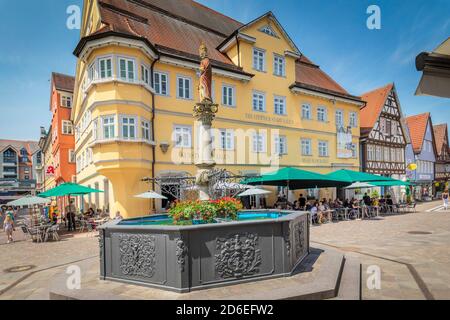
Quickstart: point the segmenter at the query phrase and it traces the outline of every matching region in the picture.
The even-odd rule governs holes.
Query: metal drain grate
[[[15,273],[28,271],[33,269],[37,267],[33,265],[27,265],[25,266],[17,266],[9,268],[4,270],[5,273]]]
[[[428,235],[432,234],[432,232],[418,231],[412,231],[408,232],[408,234],[417,235]]]

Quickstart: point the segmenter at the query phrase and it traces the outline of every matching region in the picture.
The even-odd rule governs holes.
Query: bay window
[[[115,137],[115,116],[106,116],[102,118],[103,134],[103,139],[105,140],[114,139]]]
[[[112,78],[112,58],[110,57],[106,57],[108,58],[100,58],[98,59],[99,77],[101,79],[105,79]]]
[[[119,78],[122,80],[130,82],[134,82],[135,80],[135,63],[134,59],[120,57],[119,59],[118,57],[119,73]]]
[[[126,139],[135,139],[136,137],[136,117],[122,116],[121,119],[121,138]]]

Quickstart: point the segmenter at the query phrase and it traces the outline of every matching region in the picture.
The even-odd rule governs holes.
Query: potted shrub
[[[180,225],[197,224],[214,223],[216,218],[220,218],[233,220],[237,220],[239,211],[243,209],[241,201],[231,198],[222,198],[222,199],[206,201],[181,201],[176,203],[174,207],[169,210],[169,215],[173,220],[175,224]]]

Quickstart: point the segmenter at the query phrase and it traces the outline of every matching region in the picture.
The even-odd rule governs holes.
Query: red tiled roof
[[[1,140],[0,138],[0,152],[2,152],[9,147],[10,147],[14,148],[19,153],[21,149],[25,148],[28,152],[31,156],[32,155],[37,151],[39,150],[38,142],[33,141],[29,141],[9,140]]]
[[[198,48],[203,43],[208,47],[210,58],[215,66],[250,75],[234,64],[228,56],[216,49],[225,39],[239,29],[244,24],[191,0],[98,0],[103,26],[89,37],[98,36],[110,32],[115,32],[125,36],[145,39],[160,52],[167,54],[172,54],[195,61],[199,60]],[[303,55],[297,62],[296,69],[296,81],[295,86],[305,87],[333,94],[340,95],[359,100],[359,98],[352,96],[329,76]],[[74,54],[79,54],[85,40],[90,37],[82,39]]]
[[[219,34],[223,27],[219,31],[208,29],[210,26],[209,20],[203,21],[208,26],[197,25],[189,20],[195,13],[199,16],[206,16],[205,9],[197,10],[190,12],[186,8],[184,17],[180,17],[163,13],[154,9],[153,6],[158,6],[165,2],[154,0],[139,1],[119,0],[104,0],[99,2],[102,22],[108,26],[96,32],[96,34],[111,31],[119,32],[133,36],[142,37],[146,39],[158,49],[162,51],[166,51],[175,52],[193,57],[198,60],[198,49],[203,42],[208,47],[209,51],[210,59],[220,65],[226,66],[237,71],[241,69],[234,65],[232,61],[225,55],[219,52],[216,48],[223,40],[224,36]],[[175,7],[173,3],[177,2],[184,7],[192,7],[193,2],[188,0],[178,1],[170,0],[163,8]],[[217,13],[215,16],[218,21],[223,21],[220,25],[234,21]],[[174,12],[178,14],[184,13],[178,9]],[[151,4],[152,6],[143,6],[142,4],[148,5]],[[208,9],[208,15],[212,12]],[[205,8],[199,5],[199,8]]]
[[[71,76],[58,73],[53,72],[55,73],[52,73],[52,81],[54,84],[56,89],[68,92],[74,92],[75,80],[75,78]]]
[[[393,90],[394,86],[393,84],[389,84],[385,86],[366,93],[361,96],[361,99],[367,103],[366,106],[361,109],[360,117],[361,119],[361,130],[367,132],[372,129],[376,122],[383,108],[387,98],[391,91]]]
[[[424,139],[426,132],[428,121],[430,117],[430,113],[429,112],[418,115],[411,116],[406,118],[406,122],[408,126],[410,134],[412,147],[415,153],[419,153],[421,152]]]
[[[314,87],[326,90],[344,95],[349,95],[349,93],[336,82],[333,79],[320,69],[320,67],[314,64],[306,57],[302,55],[302,58],[296,62],[296,84],[302,86],[302,85]]]
[[[445,141],[448,135],[447,128],[447,124],[441,124],[437,125],[434,125],[433,128],[436,148],[438,155],[441,155],[443,148],[445,145]],[[448,140],[447,141],[447,146],[446,146],[448,149]]]

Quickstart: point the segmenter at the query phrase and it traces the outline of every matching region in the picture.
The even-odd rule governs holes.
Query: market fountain
[[[102,280],[111,280],[154,287],[183,293],[190,291],[246,282],[293,275],[303,260],[309,253],[309,214],[301,212],[270,210],[257,211],[241,211],[234,221],[215,221],[215,223],[184,225],[175,225],[168,215],[162,215],[110,222],[100,228],[100,274]],[[212,154],[211,128],[219,107],[211,100],[212,68],[206,46],[202,45],[200,49],[200,102],[194,106],[194,117],[201,123],[199,157],[196,163],[198,170],[195,178],[180,178],[177,182],[181,187],[190,180],[199,193],[199,201],[208,201],[215,198],[214,188],[219,183],[225,184],[230,175],[226,171],[216,169]]]

